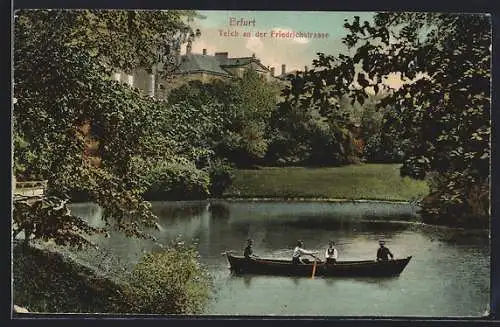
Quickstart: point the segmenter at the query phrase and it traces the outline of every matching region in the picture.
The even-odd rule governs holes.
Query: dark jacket
[[[247,246],[244,251],[244,257],[246,258],[250,258],[252,256],[253,252],[252,246],[251,245],[247,245]]]
[[[393,255],[388,248],[384,247],[380,247],[377,252],[377,261],[382,260],[382,261],[386,261],[389,260],[389,255],[392,259],[394,257]]]

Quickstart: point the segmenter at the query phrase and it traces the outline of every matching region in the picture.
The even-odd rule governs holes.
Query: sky
[[[254,55],[266,66],[275,67],[277,74],[281,74],[282,64],[286,64],[286,71],[303,70],[305,65],[312,68],[312,60],[317,58],[316,52],[335,55],[342,53],[349,53],[347,47],[342,43],[342,39],[348,32],[343,26],[346,17],[351,23],[355,15],[360,16],[361,22],[365,20],[372,22],[374,13],[366,12],[303,12],[281,11],[198,11],[205,19],[196,19],[192,26],[201,30],[201,36],[192,44],[192,53],[202,53],[203,49],[207,49],[207,54],[212,55],[216,52],[228,52],[229,57],[246,57]],[[290,31],[330,34],[327,38],[278,38],[269,36],[272,30],[285,32]],[[237,20],[255,21],[255,26],[230,26],[230,18]],[[239,36],[225,36],[220,34],[226,32],[237,32]],[[256,32],[267,33],[265,36],[259,37],[254,36]],[[243,32],[250,32],[250,37],[243,36]]]

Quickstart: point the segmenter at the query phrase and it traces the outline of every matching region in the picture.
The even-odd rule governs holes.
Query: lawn
[[[318,168],[292,167],[281,168],[271,167],[249,170],[236,170],[232,186],[225,192],[224,197],[229,198],[288,198],[355,199],[405,201],[420,199],[429,192],[425,181],[417,181],[407,177],[402,178],[399,173],[400,164],[360,164],[340,167]]]

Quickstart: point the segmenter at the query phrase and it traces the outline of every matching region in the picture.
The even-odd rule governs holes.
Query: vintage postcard
[[[487,317],[490,313],[490,170],[492,28],[490,15],[411,12],[143,10],[100,10],[24,9],[13,12],[13,202],[12,303],[14,316],[51,313],[263,316],[380,317]]]

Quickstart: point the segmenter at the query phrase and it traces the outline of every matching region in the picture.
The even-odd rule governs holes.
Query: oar
[[[316,272],[316,268],[317,258],[315,258],[313,265],[312,274],[311,279],[314,279],[315,273]]]
[[[235,251],[231,250],[226,250],[228,251],[221,252],[222,257],[223,256],[227,256],[227,255],[232,253]]]

